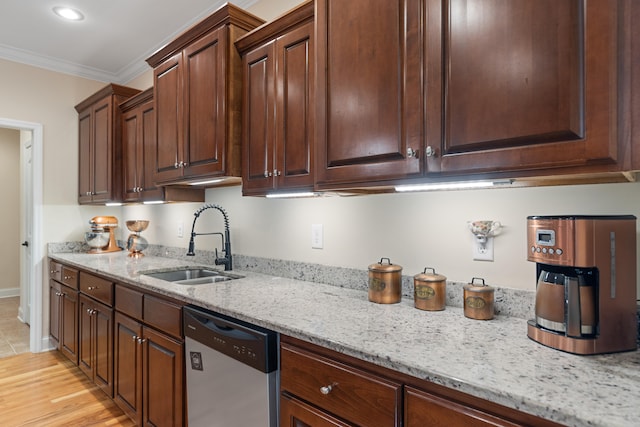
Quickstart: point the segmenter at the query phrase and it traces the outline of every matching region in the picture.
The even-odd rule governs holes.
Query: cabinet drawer
[[[115,289],[115,306],[117,310],[137,320],[143,321],[143,293],[134,290],[120,285],[116,284]]]
[[[486,413],[434,395],[418,389],[407,386],[405,394],[405,427],[418,427],[436,425],[445,425],[453,427],[482,427],[489,426],[514,427],[518,425]]]
[[[62,265],[56,261],[50,260],[49,265],[49,270],[50,276],[49,274],[50,279],[56,280],[56,281],[60,282],[62,277]]]
[[[283,343],[281,347],[281,389],[352,423],[360,425],[393,426],[400,425],[401,384],[377,376],[373,374],[314,354],[299,348]]]
[[[78,280],[79,272],[77,269],[62,265],[61,268],[61,279],[62,283],[74,289],[78,290]]]
[[[143,295],[143,319],[146,324],[153,326],[168,334],[178,337],[182,337],[182,313],[181,306],[174,303],[145,294]]]
[[[113,288],[114,284],[108,280],[84,272],[80,272],[80,291],[89,296],[110,306],[113,306]]]

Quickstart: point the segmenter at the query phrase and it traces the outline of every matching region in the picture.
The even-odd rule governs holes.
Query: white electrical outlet
[[[323,224],[312,224],[311,229],[311,247],[314,249],[323,249]]]
[[[484,244],[477,239],[473,239],[473,259],[480,261],[494,261],[494,237],[487,237]]]
[[[178,221],[177,224],[177,237],[179,238],[183,238],[184,236],[184,224],[182,221]]]

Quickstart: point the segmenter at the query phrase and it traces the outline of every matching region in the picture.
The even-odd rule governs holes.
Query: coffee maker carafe
[[[529,216],[527,220],[528,261],[536,262],[536,286],[535,319],[528,321],[528,337],[547,346],[575,354],[597,354],[633,350],[637,349],[636,286],[636,218],[632,216]]]

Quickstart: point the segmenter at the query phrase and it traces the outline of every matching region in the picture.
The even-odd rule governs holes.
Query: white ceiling
[[[222,6],[226,2],[222,0],[0,0],[0,58],[105,82],[125,83],[150,69],[144,60],[186,29]],[[80,10],[86,18],[79,22],[67,22],[52,13],[53,6],[67,6]],[[246,9],[258,0],[233,0],[233,4]]]

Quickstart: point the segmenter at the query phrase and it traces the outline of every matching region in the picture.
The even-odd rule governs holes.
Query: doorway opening
[[[43,292],[44,250],[42,243],[43,147],[43,128],[41,124],[15,120],[0,118],[0,128],[20,130],[21,194],[21,214],[23,218],[23,225],[21,231],[20,294],[19,315],[22,321],[30,325],[29,340],[29,347],[31,352],[39,352],[48,347],[43,336]]]

